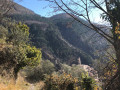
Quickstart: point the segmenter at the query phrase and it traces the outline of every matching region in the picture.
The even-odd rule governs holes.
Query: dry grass
[[[23,78],[20,79],[19,77],[19,80],[16,81],[16,83],[13,79],[9,80],[8,80],[4,78],[0,78],[0,90],[29,90],[28,87],[29,86],[28,83],[23,80]]]
[[[44,82],[42,81],[39,82],[34,84],[31,84],[25,81],[23,77],[19,76],[18,77],[18,78],[15,82],[13,79],[9,80],[7,80],[7,78],[0,77],[0,90],[45,90],[43,89],[44,87]]]

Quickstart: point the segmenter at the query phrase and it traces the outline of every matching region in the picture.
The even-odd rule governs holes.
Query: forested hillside
[[[31,40],[35,46],[42,49],[43,54],[43,58],[51,60],[52,62],[56,62],[54,61],[57,60],[61,62],[64,62],[71,65],[72,64],[76,64],[78,63],[77,59],[80,57],[83,64],[90,64],[92,63],[92,59],[95,58],[94,53],[93,53],[96,47],[95,46],[92,42],[92,41],[93,40],[88,38],[91,37],[94,32],[86,27],[77,23],[76,21],[72,21],[74,20],[69,16],[66,14],[62,14],[53,16],[49,18],[42,17],[36,14],[24,14],[22,15],[17,13],[11,15],[11,18],[16,20],[19,21],[25,22],[30,28],[30,36]],[[88,23],[87,22],[83,20],[84,23]]]
[[[51,17],[47,18],[36,14],[32,11],[15,3],[10,1],[6,1],[8,4],[12,5],[7,13],[3,13],[5,9],[1,7],[0,20],[0,87],[5,90],[10,88],[14,90],[18,89],[27,90],[31,89],[36,90],[40,89],[49,90],[93,90],[100,89],[101,84],[98,77],[99,71],[103,67],[96,68],[101,65],[104,60],[102,59],[98,60],[100,56],[96,55],[96,50],[105,49],[103,48],[107,46],[107,42],[97,34],[94,36],[95,32],[87,27],[79,23],[72,18],[67,14],[64,13],[55,15]],[[88,22],[80,18],[79,18],[82,22],[88,25]],[[3,0],[2,3],[3,6],[6,7],[5,1]],[[104,51],[99,54],[104,55]],[[13,79],[13,84],[9,80]],[[109,59],[105,57],[106,61]],[[105,66],[106,62],[102,65]],[[99,25],[100,24],[94,24]]]
[[[12,0],[0,0],[0,90],[119,90],[120,88],[120,16],[120,0],[86,0],[86,2],[83,0],[77,0],[81,2],[77,2],[76,0],[67,0],[66,3],[64,0],[43,0],[44,4],[48,4],[44,1],[47,1],[50,5],[55,11],[63,11],[66,13],[61,13],[54,15],[50,17],[43,17],[33,12],[33,11],[26,8],[16,3]],[[101,24],[93,22],[91,18],[91,14],[95,15],[100,14],[102,21],[106,21]],[[30,0],[27,2],[31,3],[34,1]],[[25,2],[21,2],[24,4],[29,4]],[[97,13],[94,8],[98,9]],[[37,0],[35,3],[41,1]],[[101,15],[99,11],[103,12]],[[44,13],[41,11],[41,15]],[[97,14],[93,13],[96,12]]]

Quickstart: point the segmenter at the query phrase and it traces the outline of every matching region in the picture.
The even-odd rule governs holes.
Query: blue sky
[[[49,7],[49,3],[45,1],[35,0],[21,0],[23,1],[19,0],[14,0],[15,2],[31,10],[40,15],[45,17],[49,17],[55,14],[55,13],[52,12],[53,9]],[[94,10],[90,17],[91,17],[91,20],[95,22],[101,22],[102,20],[100,18],[99,11],[98,10]]]
[[[52,12],[52,8],[51,8],[47,5],[49,5],[49,3],[45,1],[31,0],[21,0],[23,1],[19,0],[14,0],[15,2],[29,9],[42,16],[48,17],[52,16],[52,13],[49,12]]]

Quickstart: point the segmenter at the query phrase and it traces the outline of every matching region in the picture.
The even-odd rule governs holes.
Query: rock
[[[97,81],[99,81],[98,74],[96,70],[93,69],[95,68],[93,68],[88,65],[81,64],[81,66],[87,73],[88,71],[88,75],[91,77],[92,77]]]

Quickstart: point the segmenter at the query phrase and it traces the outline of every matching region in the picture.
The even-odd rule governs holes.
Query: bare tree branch
[[[54,0],[55,2],[59,7],[60,8],[65,12],[75,19],[77,21],[89,28],[95,31],[105,38],[105,40],[106,38],[108,42],[109,41],[112,45],[113,43],[112,38],[113,40],[113,38],[107,34],[102,30],[94,25],[90,20],[88,12],[88,8],[87,10],[88,7],[85,8],[85,10],[87,13],[87,18],[83,16],[85,15],[83,15],[78,13],[67,6],[63,1],[64,0],[61,0],[62,4],[68,9],[66,10],[65,11],[64,7],[60,6],[56,0]],[[74,15],[76,15],[81,16],[85,18],[89,23],[90,25],[85,24],[81,21],[80,20],[79,18]],[[87,7],[87,4],[82,0],[82,1]],[[67,12],[67,10],[68,10],[68,11]]]

